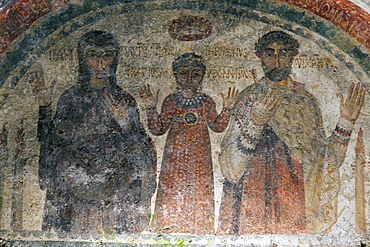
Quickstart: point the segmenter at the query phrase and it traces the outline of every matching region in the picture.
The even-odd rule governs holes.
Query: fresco
[[[336,207],[336,194],[331,198],[332,202],[325,205],[328,209],[321,207],[321,197],[327,198],[326,193],[337,189],[335,181],[339,179],[338,168],[343,162],[352,130],[363,105],[366,92],[360,83],[352,84],[348,97],[345,101],[341,98],[340,117],[332,135],[327,138],[323,128],[323,123],[319,106],[314,96],[306,90],[304,84],[294,81],[290,76],[293,59],[298,54],[299,42],[283,31],[272,31],[261,37],[255,45],[256,56],[260,59],[265,76],[257,82],[243,90],[234,109],[234,120],[222,141],[220,157],[220,163],[225,179],[223,204],[221,208],[221,230],[233,234],[240,233],[247,234],[260,233],[287,234],[303,232],[315,232],[323,225],[335,220],[336,212],[329,210]],[[227,225],[231,218],[232,222]]]
[[[46,230],[87,232],[101,230],[120,232],[138,232],[144,229],[148,222],[150,211],[150,201],[155,189],[155,175],[156,159],[153,144],[146,134],[140,122],[137,106],[133,97],[118,86],[115,75],[118,63],[119,45],[110,33],[95,30],[84,34],[78,44],[77,49],[79,65],[77,83],[63,93],[58,101],[55,116],[51,118],[51,97],[46,102],[40,88],[35,89],[40,106],[38,125],[38,134],[40,145],[39,168],[40,188],[46,191],[46,200],[45,204],[42,229]],[[37,78],[31,77],[29,82],[34,83]]]
[[[361,238],[368,228],[369,201],[366,196],[370,189],[367,166],[370,147],[369,106],[369,51],[367,47],[330,23],[306,12],[298,12],[286,4],[273,2],[239,5],[221,2],[170,3],[165,1],[104,4],[90,1],[88,6],[78,2],[63,5],[64,20],[54,21],[60,13],[52,12],[36,21],[30,29],[11,44],[1,56],[4,76],[1,80],[0,136],[1,170],[0,231],[3,236],[41,236],[38,241],[77,236],[96,239],[99,234],[125,235],[136,234],[203,236],[214,236],[227,239],[231,236],[279,235],[298,236],[313,234],[352,234],[348,241]],[[282,15],[262,11],[263,7],[284,10]]]
[[[211,145],[207,126],[215,132],[221,132],[226,129],[229,121],[230,113],[235,101],[238,91],[230,87],[227,95],[221,94],[223,101],[223,109],[218,116],[214,101],[204,93],[199,92],[206,70],[203,57],[191,53],[187,53],[176,58],[172,65],[178,91],[167,96],[163,102],[161,113],[156,113],[156,106],[159,90],[153,95],[149,86],[142,88],[142,95],[145,100],[149,129],[153,135],[162,135],[168,132],[159,179],[155,216],[159,229],[163,232],[182,232],[198,234],[212,234],[214,230],[214,186]]]

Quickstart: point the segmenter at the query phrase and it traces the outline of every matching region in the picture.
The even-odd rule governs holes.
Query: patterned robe
[[[215,132],[222,132],[227,126],[229,119],[228,110],[223,110],[218,116],[214,101],[208,96],[202,93],[198,93],[193,99],[187,99],[182,97],[181,93],[174,93],[166,98],[163,103],[161,112],[159,116],[155,109],[151,109],[147,110],[148,122],[149,128],[154,135],[163,135],[169,129],[165,146],[159,181],[159,186],[156,203],[155,217],[157,227],[165,233],[175,232],[199,234],[214,234],[214,185],[212,161],[211,146],[208,129],[208,127]]]
[[[321,113],[316,100],[300,83],[294,81],[289,78],[286,85],[269,85],[264,78],[241,92],[234,108],[234,114],[231,121],[229,130],[222,140],[220,159],[221,170],[225,179],[223,191],[223,197],[220,211],[219,230],[220,234],[291,234],[305,232],[321,232],[330,228],[336,219],[336,198],[339,187],[339,173],[338,168],[343,161],[345,152],[347,148],[350,132],[343,129],[350,129],[354,126],[341,119],[332,135],[326,138],[321,117]],[[282,97],[281,105],[268,123],[263,126],[254,126],[251,120],[251,114],[254,103],[263,98],[269,88],[275,89]]]

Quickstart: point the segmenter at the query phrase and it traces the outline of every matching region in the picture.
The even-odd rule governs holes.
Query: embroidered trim
[[[338,125],[336,125],[335,132],[341,135],[342,136],[350,138],[350,136],[352,132],[351,130],[347,130],[342,127]]]
[[[236,104],[233,110],[233,114],[234,114],[238,122],[241,126],[246,126],[248,125],[250,121],[250,117],[252,105],[252,102],[248,99],[248,95],[246,95]]]
[[[255,148],[260,139],[260,135],[256,136],[254,132],[255,128],[251,122],[245,131],[244,128],[238,122],[238,126],[241,132],[241,134],[237,140],[236,144],[238,149],[243,153],[247,155],[253,153],[255,150]],[[260,133],[259,130],[258,133]]]
[[[350,138],[350,136],[352,132],[351,130],[347,130],[342,127],[338,125],[337,125],[333,134],[341,143],[341,145],[348,145]]]

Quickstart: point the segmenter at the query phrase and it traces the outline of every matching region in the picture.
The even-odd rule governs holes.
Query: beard
[[[287,78],[290,74],[291,72],[291,68],[281,69],[283,68],[277,68],[277,67],[270,70],[269,70],[264,66],[263,65],[263,69],[267,78],[271,80],[271,81],[278,82],[282,80]]]

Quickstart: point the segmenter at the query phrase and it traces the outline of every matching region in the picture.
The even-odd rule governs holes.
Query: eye
[[[86,57],[89,58],[96,58],[100,55],[95,51],[94,50],[90,50],[86,52]]]
[[[108,59],[109,58],[114,57],[115,54],[114,51],[108,50],[109,51],[105,51],[102,56],[104,59]]]
[[[280,54],[279,55],[284,57],[289,56],[292,54],[292,50],[288,49],[282,49],[281,51],[280,49]]]
[[[193,75],[193,77],[201,77],[202,75],[202,73],[200,72],[194,72]]]
[[[274,57],[275,53],[271,51],[267,51],[264,53],[266,57],[270,58]]]

